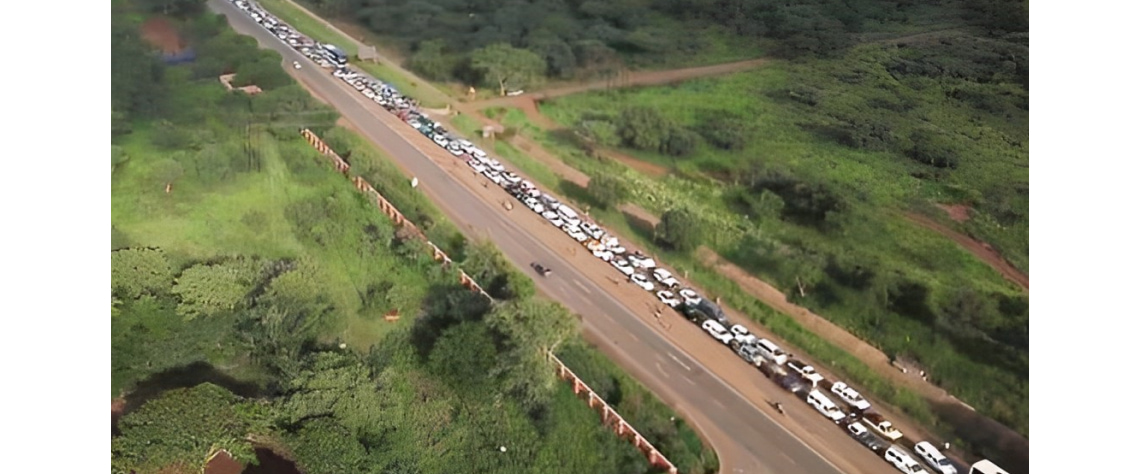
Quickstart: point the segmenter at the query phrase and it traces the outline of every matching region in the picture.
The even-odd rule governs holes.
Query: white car
[[[589,238],[587,235],[577,230],[575,230],[567,233],[569,236],[579,243],[587,241]]]
[[[471,160],[467,162],[471,168],[476,172],[481,173],[487,171],[487,168],[481,163],[476,160]]]
[[[736,324],[731,326],[730,330],[734,337],[746,337],[751,335],[748,329],[739,324]]]
[[[456,147],[448,147],[447,150],[454,156],[458,157],[463,155],[462,150]]]
[[[717,321],[710,319],[703,322],[701,327],[714,338],[726,345],[730,343],[732,339],[731,334]]]
[[[699,294],[694,290],[687,288],[681,289],[678,293],[686,304],[694,305],[700,302],[701,298]]]
[[[542,217],[548,220],[549,222],[557,227],[561,227],[564,223],[561,219],[558,213],[553,211],[547,211],[542,213]]]
[[[525,206],[533,210],[535,210],[541,214],[541,211],[537,211],[536,206],[542,206],[536,199],[528,197],[522,201]]]
[[[846,414],[832,401],[819,391],[813,389],[808,393],[807,402],[820,413],[837,424],[846,418]]]
[[[659,300],[663,303],[669,306],[674,308],[680,305],[680,301],[672,292],[668,291],[660,291],[656,293]]]
[[[902,472],[908,474],[930,474],[904,451],[900,448],[896,446],[892,446],[885,451],[884,458]]]
[[[843,382],[835,382],[831,388],[831,392],[838,396],[842,400],[849,405],[859,410],[867,410],[871,408],[870,403],[858,392]]]
[[[441,135],[436,135],[433,139],[434,142],[438,145],[442,147],[446,148],[448,144],[448,140],[445,136]]]
[[[503,173],[504,179],[506,179],[509,183],[513,184],[517,184],[521,181],[521,177],[514,173],[510,171]]]
[[[456,140],[465,153],[470,153],[474,146],[471,142],[465,139]]]
[[[630,276],[630,281],[631,281],[638,286],[647,291],[651,291],[655,288],[646,276],[642,274],[635,273]]]
[[[476,147],[472,147],[467,151],[477,159],[484,161],[488,160],[487,154],[482,150]]]
[[[936,470],[939,474],[957,474],[957,470],[946,457],[929,442],[923,441],[916,444],[913,451],[924,461]]]
[[[301,69],[301,64],[297,61],[293,61],[293,67],[296,69]]]
[[[370,99],[371,99],[377,96],[376,95],[371,89],[366,88],[361,91],[364,96]]]
[[[796,359],[789,359],[785,364],[785,366],[800,374],[801,377],[813,383],[813,385],[821,382],[824,378],[821,374],[817,373],[814,367]]]
[[[500,185],[503,183],[503,179],[501,175],[497,172],[491,169],[487,169],[482,172],[485,177],[486,177],[495,184]]]
[[[609,263],[626,276],[630,276],[634,274],[635,270],[629,263],[626,259],[616,258]]]
[[[658,282],[662,282],[664,280],[673,278],[672,274],[667,270],[663,268],[656,268],[652,273],[654,277]]]
[[[491,159],[488,165],[489,165],[490,168],[500,172],[504,172],[505,168],[499,161]]]
[[[597,249],[592,251],[593,255],[598,258],[604,261],[609,262],[615,258],[613,253],[603,249]]]
[[[644,269],[652,269],[656,267],[656,264],[653,259],[646,256],[640,255],[632,255],[628,257],[631,264],[636,267]]]

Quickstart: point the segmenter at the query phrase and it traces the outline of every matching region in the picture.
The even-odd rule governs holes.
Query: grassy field
[[[790,293],[803,270],[774,257],[782,252],[790,257],[806,250],[816,255],[840,255],[848,262],[872,268],[874,275],[900,275],[933,290],[926,302],[936,316],[951,301],[954,288],[967,287],[977,294],[1016,299],[1021,294],[993,270],[943,237],[910,222],[899,212],[906,209],[928,210],[932,203],[953,203],[964,195],[988,193],[1009,181],[1027,183],[1027,154],[1006,144],[1009,139],[1025,138],[1023,120],[981,121],[986,115],[933,97],[934,89],[911,88],[899,93],[923,116],[948,128],[972,135],[974,142],[962,146],[978,153],[964,153],[961,166],[936,181],[913,176],[922,167],[887,150],[859,150],[823,139],[801,126],[815,117],[779,95],[794,85],[814,86],[843,101],[876,93],[835,83],[830,89],[822,85],[832,81],[800,64],[776,63],[772,67],[721,78],[691,81],[677,86],[586,94],[543,103],[543,112],[570,128],[585,120],[614,120],[622,107],[635,105],[653,108],[675,123],[695,127],[711,111],[750,118],[753,132],[746,148],[730,153],[702,143],[693,154],[679,159],[654,152],[624,150],[633,155],[674,170],[670,176],[656,180],[632,172],[619,165],[591,158],[571,143],[529,125],[520,111],[501,111],[501,120],[538,140],[587,174],[620,173],[634,183],[634,202],[658,214],[679,203],[698,208],[711,225],[724,230],[706,242],[720,253]],[[941,327],[898,309],[887,312],[874,292],[893,291],[887,283],[855,288],[829,281],[826,267],[814,295],[800,302],[888,352],[918,358],[941,385],[989,415],[1024,430],[1027,420],[1027,389],[1023,363],[988,360]],[[825,232],[772,217],[746,219],[729,197],[738,186],[724,178],[753,164],[795,177],[800,183],[820,183],[847,203],[839,232]],[[967,225],[1003,251],[1015,262],[1027,267],[1027,225],[999,226],[983,215]],[[880,55],[874,48],[851,53],[856,57]],[[711,289],[729,294],[736,292],[714,282]],[[830,63],[831,72],[842,68]],[[759,321],[771,318],[753,314]]]

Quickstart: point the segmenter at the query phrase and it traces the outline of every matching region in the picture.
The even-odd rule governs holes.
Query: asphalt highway
[[[814,449],[775,420],[768,407],[761,407],[662,335],[652,318],[640,317],[637,308],[614,297],[611,285],[588,278],[563,250],[573,242],[563,235],[557,242],[552,234],[536,235],[523,229],[519,221],[530,211],[519,205],[510,213],[496,203],[491,193],[508,196],[499,189],[480,189],[470,183],[458,183],[456,175],[428,155],[442,151],[408,126],[277,39],[226,0],[209,0],[210,9],[226,15],[236,31],[256,38],[262,47],[274,49],[284,56],[286,65],[298,60],[304,67],[289,71],[321,99],[334,106],[353,127],[395,159],[398,165],[419,180],[419,188],[470,237],[486,237],[493,241],[516,266],[528,272],[530,262],[541,262],[555,271],[548,278],[535,277],[538,289],[582,316],[582,325],[586,336],[662,399],[674,406],[707,439],[719,455],[723,473],[758,474],[822,474],[887,472],[892,468],[842,434],[802,402],[785,403],[788,419],[824,427],[822,436],[812,436]],[[842,444],[843,458],[836,457],[833,444]],[[758,384],[770,384],[757,373]],[[826,460],[817,447],[829,453]]]

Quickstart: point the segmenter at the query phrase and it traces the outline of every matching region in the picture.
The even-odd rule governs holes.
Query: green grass
[[[257,2],[269,12],[293,27],[303,34],[319,42],[335,44],[351,57],[355,57],[357,53],[357,47],[355,42],[331,29],[288,2],[281,0],[264,0]]]

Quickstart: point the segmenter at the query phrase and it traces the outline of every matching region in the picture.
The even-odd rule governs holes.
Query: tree
[[[608,208],[614,208],[627,200],[630,193],[627,183],[619,176],[611,174],[602,174],[590,179],[587,189],[588,193],[601,204]]]
[[[953,169],[957,168],[959,160],[957,144],[943,134],[923,130],[919,130],[910,135],[913,145],[906,155],[915,161],[937,168],[944,168]]]
[[[678,251],[686,252],[696,249],[704,241],[704,226],[699,217],[694,211],[684,207],[670,209],[663,214],[656,228],[657,237],[661,242]]]
[[[111,440],[112,472],[156,473],[174,466],[184,466],[187,471],[202,471],[210,454],[225,448],[238,462],[252,462],[256,459],[249,435],[269,433],[268,416],[257,405],[243,401],[224,389],[208,382],[195,387],[171,390],[149,401],[136,411],[129,413],[119,420],[120,436]]]
[[[204,0],[143,0],[142,4],[152,12],[179,17],[189,17],[195,14],[202,12],[206,3]]]
[[[552,302],[531,299],[512,301],[508,303],[496,305],[484,320],[485,324],[500,337],[504,348],[492,372],[496,376],[502,376],[502,391],[514,396],[529,410],[534,410],[544,405],[549,398],[556,380],[552,371],[546,364],[547,353],[555,350],[557,346],[578,332],[576,319],[562,306]]]
[[[165,185],[170,185],[183,175],[184,171],[182,165],[177,161],[168,158],[160,161],[155,164],[152,172],[154,173],[155,179],[161,182]]]
[[[515,48],[505,43],[495,43],[472,52],[471,59],[473,68],[483,73],[484,78],[498,87],[501,95],[505,96],[508,89],[516,89],[530,85],[540,80],[546,68],[546,63],[542,58],[533,52],[523,49]]]
[[[351,472],[368,472],[369,458],[367,450],[347,428],[330,418],[318,418],[304,422],[300,430],[287,438],[287,443],[299,468],[304,472],[316,473]]]
[[[752,131],[752,127],[744,117],[728,114],[718,111],[709,111],[701,120],[701,125],[698,131],[707,142],[716,147],[725,150],[740,150],[744,148]]]
[[[330,417],[350,432],[353,437],[358,439],[375,438],[391,420],[385,420],[382,414],[384,404],[379,396],[376,383],[372,380],[370,369],[352,354],[339,352],[319,352],[306,357],[305,369],[289,383],[286,390],[290,395],[280,404],[280,412],[285,425],[295,425],[306,420],[324,417]]]
[[[199,264],[184,270],[178,278],[172,292],[180,297],[178,313],[188,319],[214,315],[234,310],[257,283],[260,271],[260,262],[252,259],[237,259],[212,265]]]
[[[635,149],[656,151],[662,149],[673,127],[672,123],[660,115],[656,110],[645,107],[627,107],[622,110],[620,115],[618,133],[624,144]]]
[[[685,156],[691,153],[696,147],[701,137],[697,133],[680,126],[673,126],[668,134],[666,138],[661,145],[660,151],[666,154],[676,157]]]
[[[453,62],[447,57],[444,51],[446,43],[443,39],[433,39],[432,40],[421,42],[418,46],[416,51],[409,60],[409,64],[411,68],[424,75],[427,79],[442,80],[449,78],[454,66]]]
[[[137,299],[145,295],[159,295],[169,290],[173,277],[173,272],[164,252],[158,249],[147,249],[143,248],[113,251],[111,257],[112,289],[114,293],[125,299]]]

